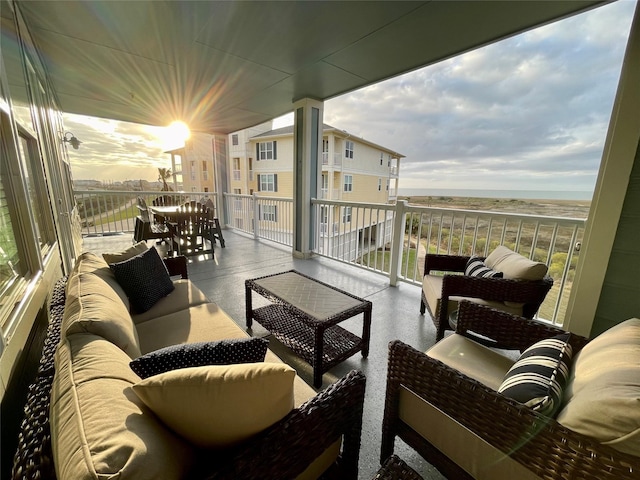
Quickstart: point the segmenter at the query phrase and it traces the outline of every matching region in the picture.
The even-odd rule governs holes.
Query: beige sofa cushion
[[[140,380],[129,368],[130,359],[122,350],[99,336],[88,334],[73,334],[63,340],[55,355],[56,373],[53,381],[50,416],[53,453],[57,476],[61,479],[103,479],[110,478],[144,480],[187,478],[189,469],[193,462],[192,447],[165,427],[133,392],[131,386]]]
[[[158,318],[148,320],[135,326],[138,332],[142,354],[180,343],[187,343],[249,337],[247,333],[241,328],[221,309],[214,302],[193,307],[188,309]],[[297,375],[294,384],[294,400],[296,408],[315,395],[316,391]],[[280,358],[268,349],[264,362],[283,362]]]
[[[193,306],[201,305],[210,302],[204,293],[192,282],[186,279],[180,279],[173,282],[175,290],[168,295],[162,298],[146,312],[139,314],[133,314],[131,317],[134,323],[138,324],[146,321],[155,318],[178,312]]]
[[[435,316],[440,306],[442,290],[443,276],[437,275],[426,275],[423,277],[422,288],[430,310]],[[497,301],[488,301],[483,299],[470,297],[451,296],[449,299],[447,312],[450,313],[458,309],[458,304],[462,299],[470,301],[521,316],[523,312],[521,304],[507,304]]]
[[[461,335],[452,334],[438,342],[426,352],[429,357],[433,358],[497,391],[501,384],[506,374],[515,361]]]
[[[486,266],[492,269],[503,273],[505,279],[540,280],[546,275],[548,268],[546,264],[530,260],[504,246],[500,245],[485,259]]]
[[[116,345],[128,354],[132,359],[140,355],[140,350],[137,333],[130,316],[128,309],[128,305],[124,303],[118,290],[106,279],[108,275],[102,269],[90,268],[89,264],[103,263],[108,270],[105,262],[94,255],[83,255],[78,261],[78,267],[69,278],[66,289],[67,295],[61,329],[63,335],[71,335],[75,333],[92,333],[103,337]]]
[[[196,445],[206,448],[222,448],[236,444],[251,437],[280,420],[293,409],[293,382],[296,374],[294,369],[283,363],[261,363],[207,366],[177,369],[147,378],[134,385],[132,390],[170,428]]]
[[[96,275],[117,293],[119,297],[125,305],[128,311],[130,307],[128,297],[116,279],[114,274],[111,270],[106,262],[100,257],[94,253],[90,252],[85,252],[80,255],[76,261],[74,269],[69,277],[67,284],[67,292],[75,277],[79,274],[85,274],[90,273]]]
[[[145,252],[149,248],[146,243],[146,242],[142,241],[120,252],[104,253],[102,255],[103,259],[107,264],[118,263],[127,260]]]
[[[558,422],[575,431],[594,438],[621,451],[640,457],[640,319],[634,318],[617,325],[590,341],[576,356],[565,394],[565,404],[557,417]]]

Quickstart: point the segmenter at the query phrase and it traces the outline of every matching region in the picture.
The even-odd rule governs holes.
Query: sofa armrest
[[[475,333],[488,338],[493,342],[482,341],[483,344],[496,348],[518,350],[522,351],[538,341],[564,333],[566,331],[547,323],[518,316],[483,305],[467,301],[460,301],[458,308],[458,313],[456,329],[456,333],[473,338]],[[575,353],[588,342],[587,338],[573,334],[569,340]]]
[[[540,415],[529,408],[502,395],[404,343],[396,340],[390,343],[385,406],[383,424],[381,458],[386,458],[393,453],[394,440],[397,435],[401,438],[444,474],[452,478],[470,478],[467,473],[399,419],[399,393],[402,385],[464,427],[538,476],[549,479],[580,478],[611,478],[628,479],[637,478],[637,457],[625,454],[566,428],[550,418]]]
[[[181,275],[181,279],[188,279],[187,260],[185,256],[178,256],[176,257],[172,257],[164,258],[163,260],[166,266],[170,276]]]
[[[447,255],[440,254],[428,254],[425,256],[424,271],[424,275],[430,274],[431,271],[452,272],[464,272],[468,261],[471,257],[467,256]]]
[[[208,475],[203,476],[209,479],[254,478],[294,478],[301,473],[330,446],[343,436],[342,449],[339,459],[333,467],[339,471],[339,478],[357,478],[365,387],[366,380],[364,374],[354,370],[293,411],[279,422],[248,441],[224,453],[222,461],[214,462]],[[202,463],[207,462],[208,452],[202,452]]]

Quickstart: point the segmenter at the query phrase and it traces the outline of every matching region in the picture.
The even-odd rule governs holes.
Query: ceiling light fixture
[[[73,148],[77,150],[82,142],[76,138],[74,134],[70,132],[66,132],[63,138],[64,142],[70,143]]]

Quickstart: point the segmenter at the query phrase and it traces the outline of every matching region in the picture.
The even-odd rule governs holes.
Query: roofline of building
[[[339,129],[327,124],[323,124],[323,133],[334,133],[335,135],[345,139],[352,138],[357,141],[363,143],[387,153],[391,154],[397,159],[405,158],[405,155],[399,153],[393,150],[370,141],[350,133],[345,130]],[[293,136],[293,125],[268,131],[258,135],[249,138],[249,140],[258,140],[276,138],[285,138]]]

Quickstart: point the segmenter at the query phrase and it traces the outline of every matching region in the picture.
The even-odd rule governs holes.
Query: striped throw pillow
[[[478,256],[472,256],[467,263],[465,270],[465,274],[469,276],[475,276],[487,278],[502,278],[504,273],[495,271],[487,267],[483,261]]]
[[[560,406],[563,390],[566,384],[572,360],[572,346],[568,343],[570,332],[547,339],[541,340],[525,350],[506,374],[498,392],[523,404],[544,415],[552,417],[557,411]]]

